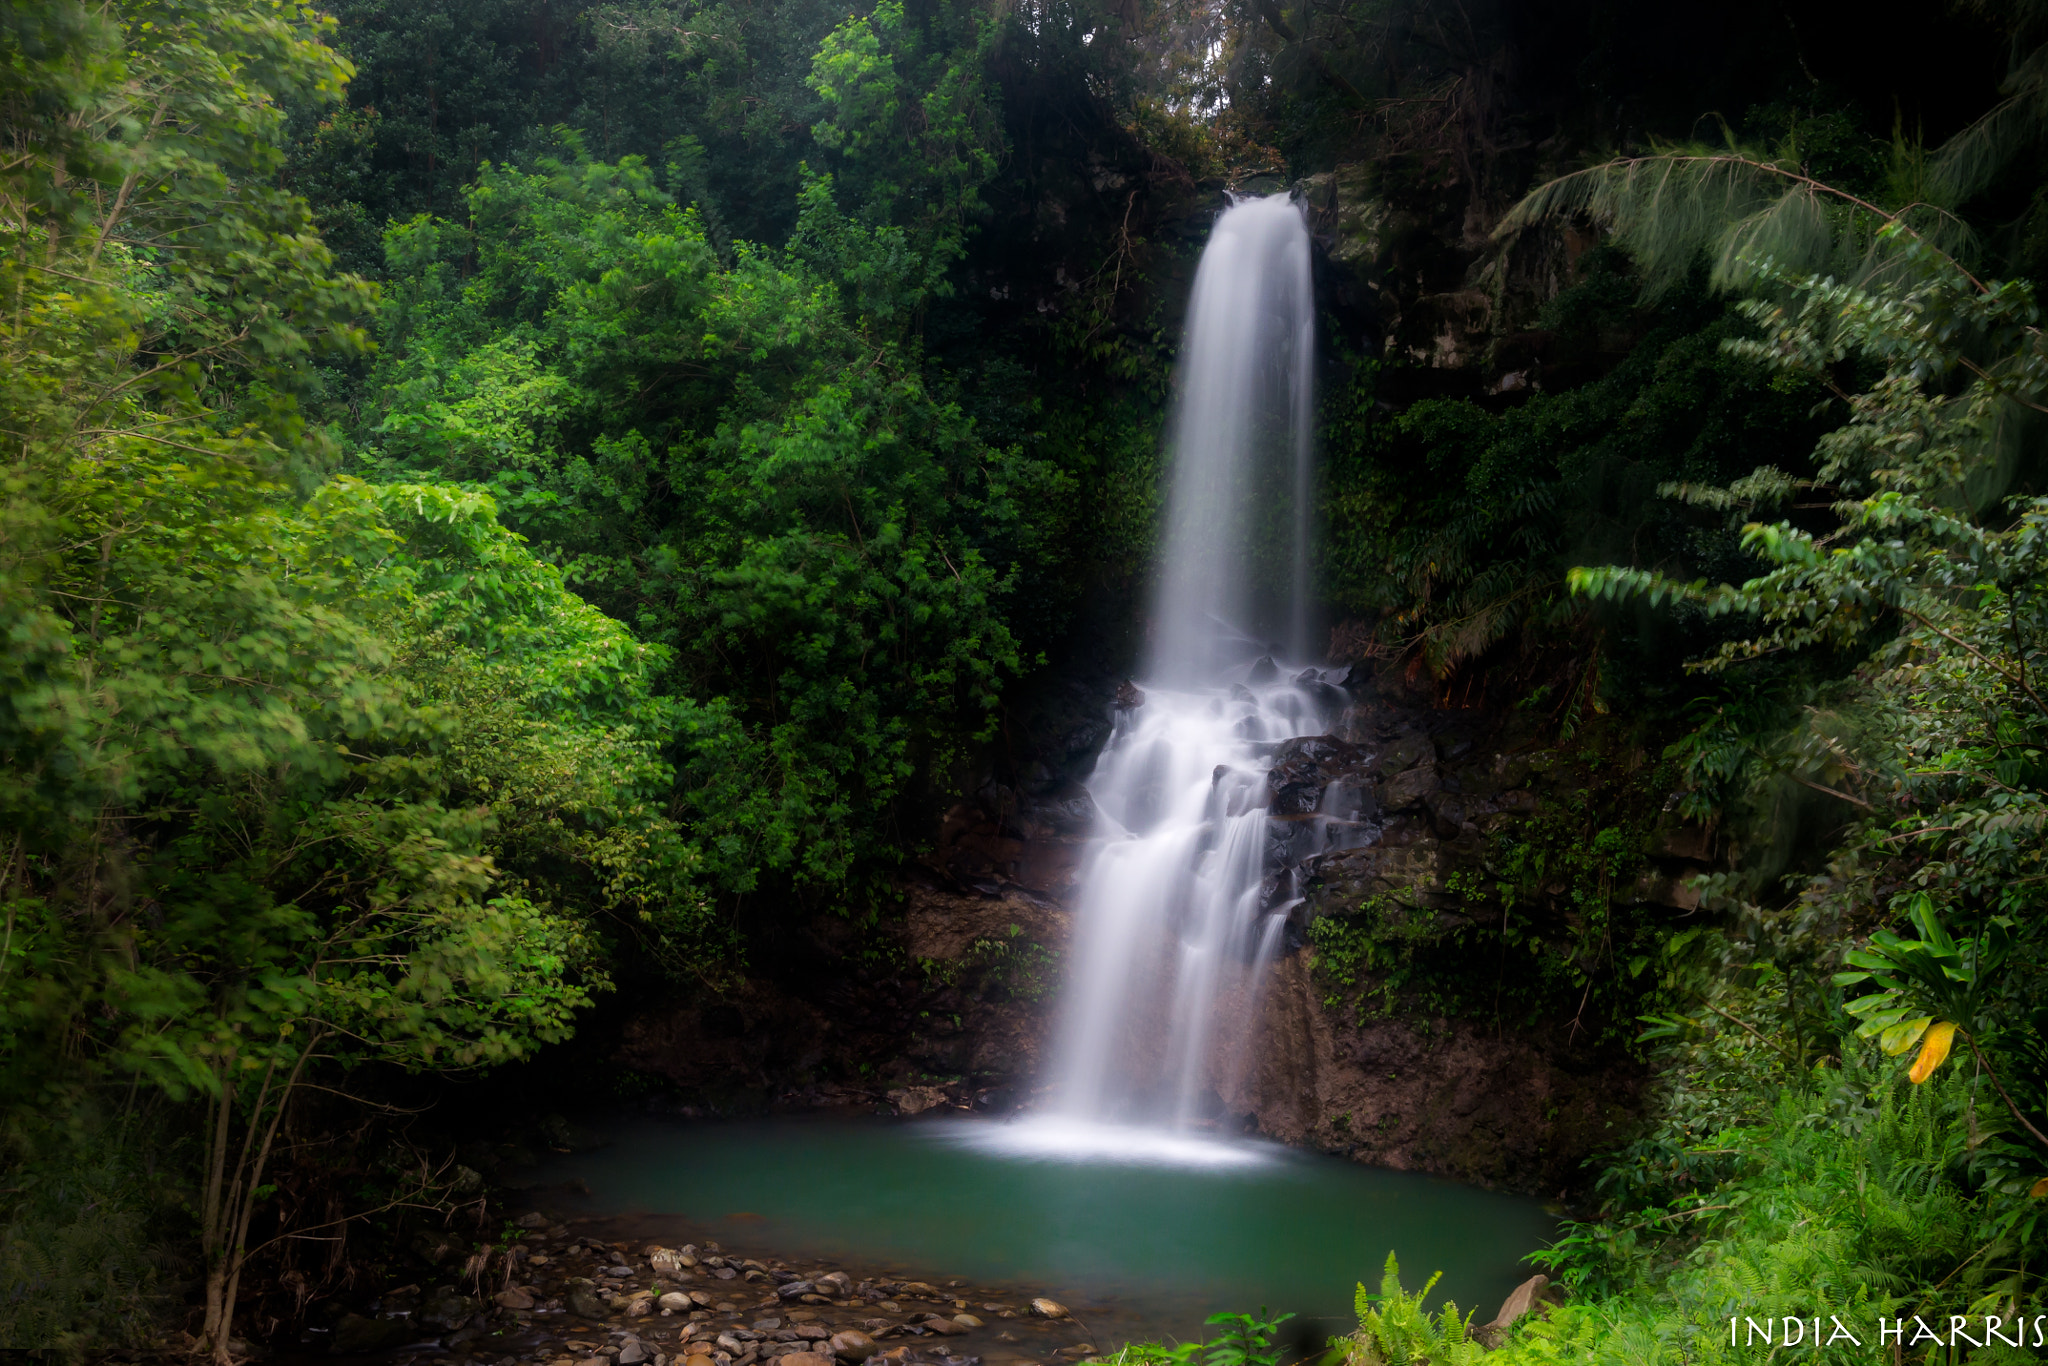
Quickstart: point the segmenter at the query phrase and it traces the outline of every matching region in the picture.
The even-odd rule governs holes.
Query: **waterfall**
[[[1307,574],[1312,465],[1314,316],[1308,232],[1301,211],[1286,194],[1237,203],[1220,216],[1198,266],[1187,321],[1169,440],[1172,465],[1165,540],[1146,676],[1152,682],[1213,683],[1222,667],[1263,654],[1257,642],[1283,632],[1285,650],[1297,659],[1311,652]],[[1270,549],[1277,532],[1288,548],[1285,587],[1257,551]]]
[[[1307,566],[1311,464],[1314,321],[1309,238],[1300,207],[1281,195],[1236,203],[1220,216],[1199,264],[1189,311],[1169,440],[1172,465],[1165,540],[1139,702],[1116,710],[1113,731],[1088,785],[1099,814],[1099,838],[1083,874],[1052,1079],[1057,1113],[1071,1120],[1184,1128],[1214,1116],[1241,1082],[1260,1008],[1259,991],[1291,901],[1269,818],[1266,773],[1278,741],[1327,729],[1329,689],[1301,665],[1310,648]]]

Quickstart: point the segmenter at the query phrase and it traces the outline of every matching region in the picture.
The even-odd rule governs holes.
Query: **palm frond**
[[[1654,297],[1683,279],[1703,256],[1712,264],[1711,281],[1716,288],[1739,289],[1753,285],[1766,262],[1786,276],[1825,275],[1863,283],[1884,274],[1897,258],[1899,236],[1882,231],[1894,226],[1952,259],[1972,248],[1970,232],[1953,214],[1924,203],[1889,211],[1804,174],[1793,165],[1734,147],[1720,151],[1696,145],[1684,149],[1613,160],[1556,179],[1532,191],[1503,218],[1494,236],[1505,240],[1548,221],[1579,216],[1604,228],[1637,260],[1647,295]]]
[[[2039,145],[2048,131],[2048,45],[2035,50],[2016,65],[2001,88],[2002,100],[1980,118],[1947,140],[1932,156],[1928,169],[1928,190],[1941,204],[1955,206],[1987,187],[1995,176],[2022,154]]]

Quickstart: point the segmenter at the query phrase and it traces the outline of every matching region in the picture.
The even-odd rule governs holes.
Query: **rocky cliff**
[[[1630,1050],[1625,930],[1695,913],[1685,877],[1712,864],[1713,834],[1677,821],[1643,742],[1620,725],[1589,728],[1562,744],[1543,714],[1441,708],[1402,678],[1359,677],[1332,733],[1282,744],[1268,778],[1270,904],[1292,904],[1288,940],[1263,989],[1239,1079],[1216,1096],[1214,1123],[1379,1164],[1515,1189],[1557,1193],[1588,1154],[1620,1141],[1637,1103],[1644,1071]],[[622,1061],[661,1080],[681,1108],[856,1107],[914,1113],[943,1106],[1002,1112],[1033,1104],[1051,1037],[1075,883],[1093,815],[1080,780],[1107,732],[1108,689],[1079,688],[1034,749],[947,811],[931,850],[903,873],[900,912],[865,928],[829,913],[745,982],[639,1015],[626,1031]]]

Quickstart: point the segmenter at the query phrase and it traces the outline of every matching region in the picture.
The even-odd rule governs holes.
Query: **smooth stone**
[[[1532,1312],[1543,1300],[1550,1283],[1546,1275],[1538,1274],[1517,1286],[1510,1294],[1493,1321],[1473,1330],[1473,1337],[1490,1349],[1497,1350],[1516,1321]]]
[[[608,1314],[608,1308],[591,1287],[585,1286],[572,1287],[566,1297],[567,1308],[580,1317],[588,1319],[603,1319]]]
[[[781,1286],[775,1291],[782,1299],[796,1299],[806,1294],[812,1293],[814,1289],[814,1283],[806,1280],[795,1280]]]
[[[616,1359],[620,1366],[634,1366],[649,1360],[649,1355],[643,1345],[637,1341],[628,1341],[622,1347]]]
[[[658,1303],[662,1309],[676,1311],[687,1311],[692,1308],[695,1303],[690,1296],[682,1292],[669,1292],[660,1296]]]
[[[876,1342],[864,1332],[848,1329],[834,1334],[829,1338],[828,1347],[831,1354],[844,1360],[863,1363],[878,1350]]]
[[[787,1354],[780,1358],[783,1366],[834,1366],[831,1357],[814,1352],[797,1352]]]
[[[783,1327],[783,1320],[777,1316],[754,1321],[751,1326],[753,1330],[761,1332],[773,1332]]]
[[[514,1286],[496,1293],[493,1297],[493,1303],[502,1308],[517,1310],[528,1310],[534,1307],[534,1296],[526,1289]]]
[[[917,1325],[928,1331],[943,1336],[953,1336],[962,1334],[968,1331],[968,1327],[951,1318],[935,1317]]]
[[[352,1313],[345,1316],[336,1327],[333,1336],[333,1349],[341,1353],[371,1353],[398,1346],[414,1334],[413,1327],[407,1321],[368,1318]]]
[[[984,1321],[970,1313],[959,1313],[954,1316],[952,1321],[966,1328],[979,1328],[984,1326]]]
[[[1036,1316],[1051,1319],[1067,1318],[1069,1312],[1065,1306],[1054,1300],[1044,1297],[1033,1298],[1030,1304],[1031,1312]]]

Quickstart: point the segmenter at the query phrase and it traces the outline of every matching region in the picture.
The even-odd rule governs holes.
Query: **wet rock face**
[[[1325,811],[1325,796],[1332,784],[1351,779],[1352,801],[1341,803],[1351,809],[1340,814],[1355,815],[1361,808],[1365,781],[1370,777],[1366,752],[1333,736],[1311,736],[1286,741],[1275,754],[1266,778],[1270,796],[1269,810],[1276,816],[1304,816]]]

